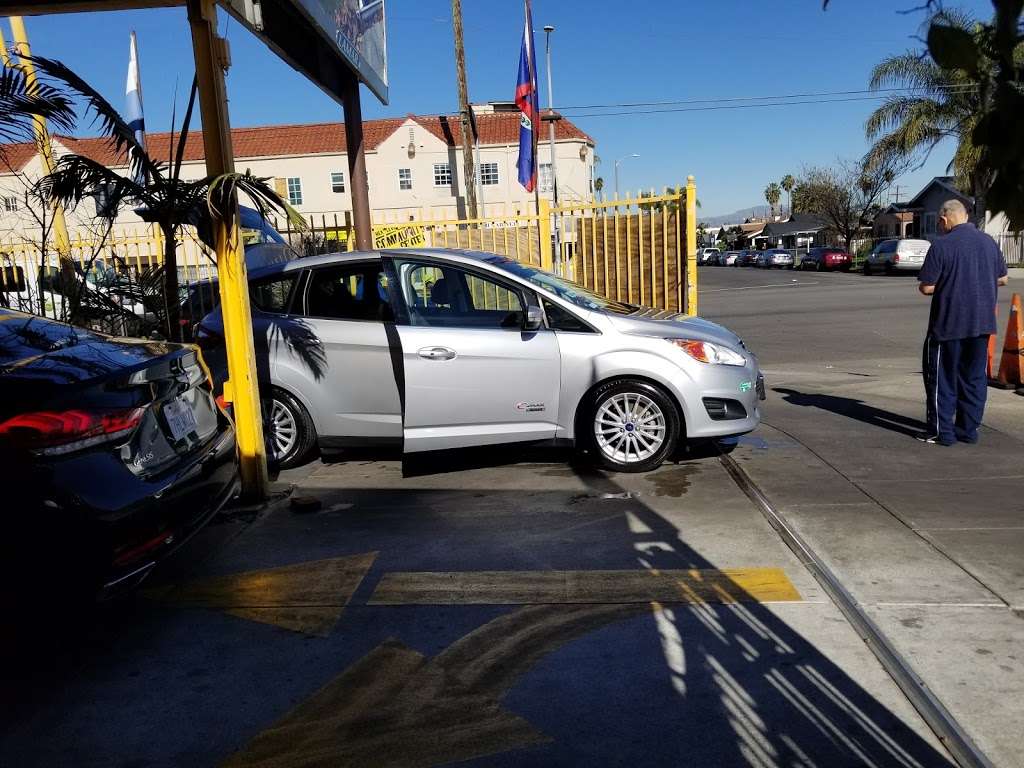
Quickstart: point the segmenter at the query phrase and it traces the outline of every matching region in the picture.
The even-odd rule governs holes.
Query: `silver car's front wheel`
[[[641,472],[658,467],[674,448],[679,435],[679,418],[674,403],[656,387],[645,382],[627,380],[608,383],[599,387],[595,394],[590,428],[592,448],[598,461],[605,467],[616,471]]]

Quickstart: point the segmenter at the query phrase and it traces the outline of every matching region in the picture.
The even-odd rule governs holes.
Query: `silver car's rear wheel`
[[[674,449],[680,430],[680,421],[676,406],[659,388],[642,380],[618,380],[601,385],[594,394],[592,414],[589,421],[590,445],[596,460],[606,468],[623,472],[642,472],[658,467]]]
[[[264,439],[268,458],[282,468],[288,468],[300,464],[310,453],[316,441],[316,433],[311,419],[303,406],[291,394],[276,388],[262,400]]]
[[[266,422],[267,431],[266,440],[272,458],[277,459],[282,456],[286,456],[293,451],[298,437],[298,426],[293,412],[277,399],[272,399],[269,412]]]

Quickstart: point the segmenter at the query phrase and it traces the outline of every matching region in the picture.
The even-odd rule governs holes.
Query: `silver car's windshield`
[[[573,282],[534,267],[504,258],[490,261],[493,265],[549,291],[561,298],[587,310],[611,312],[617,314],[631,314],[637,310],[636,306],[609,299],[592,292],[588,289]]]

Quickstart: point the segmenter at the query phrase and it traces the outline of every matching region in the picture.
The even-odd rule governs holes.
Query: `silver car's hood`
[[[613,326],[621,332],[630,334],[668,338],[687,338],[720,343],[733,348],[744,349],[742,343],[738,336],[722,326],[698,317],[691,317],[685,314],[648,308],[643,308],[630,315],[608,315]]]

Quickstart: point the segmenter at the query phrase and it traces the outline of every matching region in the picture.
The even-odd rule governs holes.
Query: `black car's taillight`
[[[0,423],[0,440],[12,443],[41,455],[59,455],[71,453],[96,445],[127,437],[139,424],[145,411],[144,406],[127,409],[73,409],[58,411],[37,411],[16,415]]]

